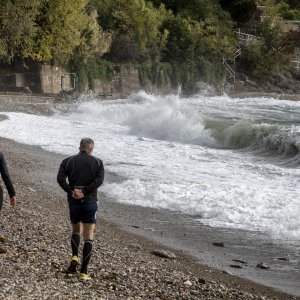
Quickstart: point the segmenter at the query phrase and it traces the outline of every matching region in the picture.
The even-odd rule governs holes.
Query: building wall
[[[74,88],[74,78],[73,74],[70,74],[65,68],[57,66],[53,66],[49,64],[42,64],[40,67],[39,76],[40,74],[40,83],[41,91],[42,93],[51,94],[57,94],[61,92],[62,91],[72,91]]]
[[[26,62],[26,67],[21,63],[17,63],[13,65],[0,65],[0,92],[17,93],[23,94],[26,93],[39,93],[52,95],[56,95],[63,91],[70,92],[76,89],[75,74],[60,66],[54,66],[50,64],[41,64],[34,62]],[[159,92],[162,93],[168,93],[172,90],[170,82],[166,82],[161,86],[156,86],[148,79],[141,81],[139,72],[137,68],[133,66],[127,66],[117,65],[115,67],[114,74],[110,80],[95,80],[92,88],[87,85],[83,91],[91,90],[97,95],[104,98],[109,98],[113,99],[125,97],[140,90],[145,90],[151,93]]]
[[[172,92],[171,82],[169,82],[159,87],[154,85],[149,81],[143,84],[141,82],[139,72],[137,68],[125,66],[119,66],[115,68],[115,73],[110,81],[104,80],[99,79],[94,81],[94,86],[92,90],[94,94],[100,97],[113,99],[126,97],[133,93],[143,90],[152,93],[168,93]]]

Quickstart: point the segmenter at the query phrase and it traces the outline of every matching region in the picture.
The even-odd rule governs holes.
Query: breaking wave
[[[250,121],[239,121],[232,125],[227,127],[220,132],[215,131],[216,138],[220,144],[228,148],[245,149],[253,152],[256,154],[265,154],[275,156],[280,156],[283,158],[288,159],[290,163],[293,161],[298,164],[299,163],[300,143],[300,128],[294,125],[288,126],[282,126],[274,124],[256,124]]]
[[[280,124],[273,121],[269,123],[250,120],[242,120],[236,119],[232,125],[232,119],[228,125],[226,118],[220,118],[214,121],[208,113],[206,108],[192,105],[187,101],[181,99],[175,95],[162,96],[158,97],[141,92],[124,101],[96,101],[81,103],[74,115],[74,119],[84,121],[95,122],[104,120],[110,123],[118,124],[127,128],[129,134],[142,137],[165,141],[177,142],[185,144],[191,144],[214,148],[244,149],[254,152],[254,154],[266,154],[274,156],[279,156],[290,161],[291,165],[299,163],[300,141],[300,127],[292,124]],[[294,158],[292,162],[290,158]]]

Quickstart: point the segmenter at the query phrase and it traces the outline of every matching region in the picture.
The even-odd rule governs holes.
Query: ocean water
[[[92,137],[95,142],[95,155],[103,160],[106,169],[118,173],[127,179],[119,183],[105,182],[101,189],[113,201],[142,206],[175,210],[192,216],[200,222],[215,227],[233,228],[264,232],[270,237],[283,242],[299,243],[300,235],[300,190],[299,186],[300,172],[300,103],[296,102],[263,98],[231,99],[227,96],[219,97],[207,97],[200,95],[189,98],[181,98],[177,95],[155,96],[140,92],[124,100],[104,100],[93,98],[78,101],[71,112],[65,113],[58,111],[52,116],[44,116],[14,112],[4,113],[9,119],[0,123],[0,135],[22,143],[40,146],[47,150],[68,155],[77,153],[80,139],[86,136]]]

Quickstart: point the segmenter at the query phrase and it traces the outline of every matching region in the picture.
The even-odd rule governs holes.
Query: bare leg
[[[83,234],[84,240],[93,240],[94,238],[94,236],[95,224],[89,223],[84,223],[82,224],[83,226]]]
[[[72,226],[73,234],[75,232],[80,234],[82,230],[82,224],[83,223],[79,222],[75,224],[72,224]]]

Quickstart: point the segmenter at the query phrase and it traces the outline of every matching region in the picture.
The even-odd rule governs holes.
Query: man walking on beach
[[[69,212],[73,230],[71,239],[72,257],[67,273],[76,273],[79,261],[78,256],[78,252],[80,241],[80,233],[83,232],[84,242],[81,267],[79,279],[85,281],[91,279],[87,271],[88,265],[92,254],[94,234],[96,219],[96,213],[98,208],[97,189],[103,183],[104,177],[104,169],[102,161],[92,155],[94,144],[93,140],[89,138],[83,138],[80,143],[80,152],[76,155],[67,158],[63,160],[60,166],[57,177],[57,181],[62,188],[68,195]]]
[[[10,199],[11,206],[14,208],[16,207],[16,195],[14,187],[9,173],[6,160],[3,154],[1,152],[0,154],[0,170],[1,176],[9,195]],[[1,185],[0,186],[0,213],[3,205],[3,191]],[[0,236],[0,242],[5,242],[6,238],[2,236]],[[0,247],[0,252],[6,252],[6,250],[5,249]]]

